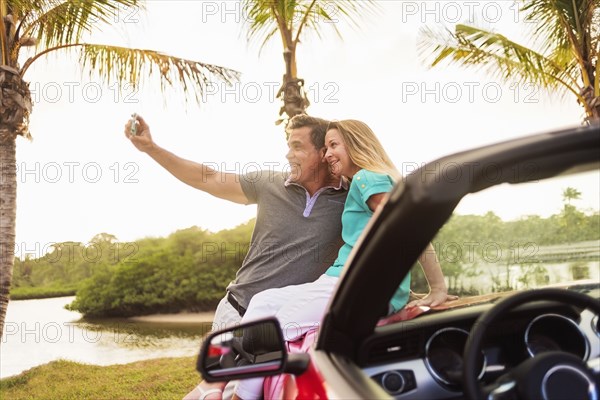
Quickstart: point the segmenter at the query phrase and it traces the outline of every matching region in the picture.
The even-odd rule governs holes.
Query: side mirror
[[[276,319],[271,318],[251,322],[228,329],[218,331],[209,335],[203,344],[197,362],[197,369],[207,382],[225,381],[255,377],[276,375],[284,372],[287,359],[287,352],[280,325]]]

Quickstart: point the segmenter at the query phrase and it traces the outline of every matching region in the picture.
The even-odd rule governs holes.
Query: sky
[[[67,241],[89,242],[96,233],[110,233],[124,243],[149,236],[158,237],[195,225],[213,232],[237,226],[255,216],[256,207],[229,203],[184,185],[129,143],[122,128],[133,111],[141,114],[149,124],[156,143],[182,157],[232,172],[285,168],[286,145],[282,128],[275,125],[281,103],[275,97],[285,68],[278,36],[263,48],[246,40],[243,14],[235,1],[148,1],[145,11],[120,10],[115,14],[116,28],[104,28],[90,37],[89,42],[158,50],[172,55],[233,68],[242,73],[240,82],[229,88],[218,82],[211,86],[199,106],[192,98],[187,104],[178,92],[160,93],[158,81],[151,78],[139,89],[106,85],[78,67],[76,53],[55,53],[35,62],[25,76],[33,93],[34,106],[30,124],[33,142],[19,138],[17,146],[18,209],[17,214],[17,254],[43,255],[53,243]],[[523,23],[514,1],[380,1],[378,14],[360,19],[361,29],[354,29],[339,21],[335,23],[341,33],[342,40],[325,23],[322,38],[308,34],[297,49],[298,75],[305,79],[310,102],[309,114],[332,119],[361,119],[373,128],[401,172],[406,173],[427,162],[454,152],[515,137],[578,125],[583,115],[574,98],[552,96],[531,84],[502,83],[479,71],[448,67],[428,69],[418,49],[417,38],[421,27],[450,28],[457,22],[475,22],[524,42]],[[536,203],[532,212],[549,215],[560,210],[565,180],[543,196],[557,201]],[[598,208],[598,193],[583,193],[581,206]],[[467,212],[486,212],[476,206]],[[514,218],[507,207],[505,218]]]

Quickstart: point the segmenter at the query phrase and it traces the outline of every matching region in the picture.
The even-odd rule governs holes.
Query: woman
[[[243,318],[242,323],[274,315],[279,320],[286,340],[292,341],[298,338],[319,324],[347,259],[358,239],[374,212],[383,202],[399,175],[396,169],[373,132],[365,123],[354,120],[345,120],[331,123],[325,136],[326,152],[325,157],[335,175],[347,177],[351,182],[342,217],[342,236],[344,243],[338,253],[338,257],[331,267],[318,279],[314,282],[263,291],[253,297]],[[430,286],[430,293],[423,299],[413,302],[408,306],[421,305],[435,306],[447,300],[447,291],[442,272],[433,248],[430,244],[419,260]],[[262,394],[263,378],[243,380],[237,385],[234,397],[246,400],[260,398]],[[410,288],[410,276],[406,276],[390,302],[390,311],[395,312],[407,305]]]

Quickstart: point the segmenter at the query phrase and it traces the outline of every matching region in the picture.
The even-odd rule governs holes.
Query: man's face
[[[324,161],[324,149],[317,150],[312,143],[310,135],[311,130],[308,126],[292,130],[289,136],[288,145],[289,150],[286,156],[291,168],[291,181],[298,183],[303,185],[310,182],[315,182],[319,180],[317,172],[319,168],[326,168]]]

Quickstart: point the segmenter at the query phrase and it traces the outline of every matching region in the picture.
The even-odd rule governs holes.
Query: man
[[[125,126],[125,133],[137,149],[147,154],[182,182],[220,198],[242,204],[258,204],[257,218],[248,253],[234,279],[227,288],[227,294],[220,302],[215,313],[212,329],[221,329],[239,323],[252,296],[266,289],[314,281],[332,264],[341,245],[341,217],[347,193],[347,187],[345,181],[332,177],[324,157],[325,153],[324,138],[329,121],[304,115],[300,115],[291,119],[287,128],[289,150],[286,157],[290,165],[290,174],[266,171],[244,175],[220,172],[206,165],[183,159],[157,145],[152,139],[149,127],[142,117],[137,116],[137,135],[130,135],[131,121]],[[202,389],[194,389],[186,398],[198,398]]]

